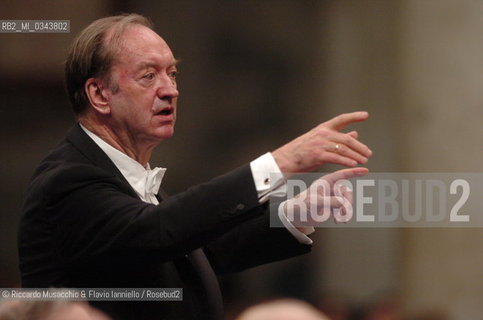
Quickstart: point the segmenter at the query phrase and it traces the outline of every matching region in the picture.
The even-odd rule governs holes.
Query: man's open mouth
[[[157,113],[155,114],[158,115],[171,115],[173,113],[174,109],[175,108],[169,107],[163,109]]]

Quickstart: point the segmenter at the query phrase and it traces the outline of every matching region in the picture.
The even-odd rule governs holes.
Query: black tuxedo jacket
[[[249,164],[174,196],[162,199],[158,206],[141,201],[117,168],[102,150],[76,124],[66,137],[41,163],[34,173],[25,202],[19,230],[19,255],[23,287],[132,288],[184,288],[183,302],[114,302],[92,303],[116,319],[223,319],[221,296],[214,273],[232,272],[308,252],[311,246],[301,245],[285,228],[269,228],[269,214],[266,205],[259,204]]]

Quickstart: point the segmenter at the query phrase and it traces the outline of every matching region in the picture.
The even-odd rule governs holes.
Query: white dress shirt
[[[107,143],[98,136],[80,124],[80,126],[86,133],[106,154],[119,170],[140,198],[143,201],[157,205],[159,203],[155,196],[156,195],[167,168],[156,168],[151,170],[149,163],[144,167],[138,162],[119,150]],[[282,173],[271,153],[266,153],[250,163],[252,174],[260,203],[266,202],[270,196],[286,196],[286,187],[284,178]],[[283,212],[279,212],[279,217],[286,228],[299,242],[306,244],[312,244],[312,240],[306,235],[314,232],[314,228],[307,228],[302,232],[293,226]],[[279,177],[272,181],[274,176]]]

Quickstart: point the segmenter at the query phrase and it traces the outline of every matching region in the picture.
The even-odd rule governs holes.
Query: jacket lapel
[[[102,150],[84,131],[80,126],[78,122],[67,134],[66,140],[68,141],[81,153],[95,165],[103,169],[119,179],[122,183],[128,193],[134,197],[139,198],[138,197],[135,191],[130,185],[119,170],[106,154]]]

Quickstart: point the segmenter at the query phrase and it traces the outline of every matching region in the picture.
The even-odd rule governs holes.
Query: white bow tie
[[[150,194],[155,195],[158,193],[160,186],[166,170],[165,168],[161,168],[157,167],[155,168],[146,170],[146,177],[145,188],[146,194]]]

